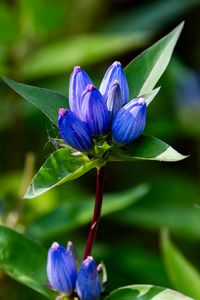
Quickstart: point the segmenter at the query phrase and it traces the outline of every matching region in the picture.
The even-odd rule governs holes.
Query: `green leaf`
[[[38,108],[57,126],[58,112],[59,108],[65,107],[68,105],[67,98],[63,95],[54,91],[43,88],[41,88],[35,87],[14,81],[4,76],[2,76],[3,80],[13,89],[20,95]]]
[[[170,289],[166,288],[159,287],[151,285],[132,285],[120,288],[119,288],[115,290],[108,296],[103,299],[108,300],[157,300],[193,300],[193,299],[186,296]]]
[[[54,236],[63,232],[69,231],[87,223],[91,221],[94,205],[94,200],[93,198],[88,201],[86,198],[84,201],[78,202],[65,203],[61,205],[51,213],[39,219],[32,224],[29,228],[27,233],[32,237],[36,237],[42,239],[46,238],[50,236]],[[102,217],[112,213],[120,211],[130,206],[143,197],[147,193],[149,189],[147,185],[143,184],[129,190],[125,192],[110,194],[104,196],[104,199],[102,211]]]
[[[45,285],[47,282],[46,269],[47,251],[43,248],[32,241],[26,238],[22,235],[6,227],[0,226],[0,269],[8,275],[14,279],[46,296],[48,298],[53,300],[56,296],[56,293],[46,288]]]
[[[151,136],[142,135],[134,141],[132,143],[128,144],[121,148],[117,147],[113,148],[110,153],[108,159],[110,161],[124,161],[145,160],[169,161],[178,161],[183,159],[187,157],[177,152],[177,151],[167,144],[159,139]]]
[[[160,87],[157,88],[153,90],[149,93],[141,96],[144,97],[144,98],[146,102],[147,107],[154,99],[157,95],[160,90]]]
[[[56,150],[53,154],[51,154],[44,164],[40,169],[33,179],[24,197],[25,198],[30,199],[38,196],[46,192],[52,188],[63,183],[67,181],[73,180],[81,176],[86,173],[93,168],[97,167],[102,163],[102,159],[89,160],[87,156],[79,152],[75,152],[74,150],[69,147],[64,148]]]
[[[130,96],[131,99],[139,95],[146,94],[150,92],[154,87],[158,81],[165,70],[169,62],[175,46],[181,32],[184,23],[182,23],[167,35],[150,47],[143,52],[130,63],[125,69],[125,70],[129,84]]]
[[[168,275],[174,287],[178,290],[192,297],[197,300],[200,300],[200,274],[195,268],[184,256],[171,241],[167,229],[162,231],[161,239],[162,253]]]
[[[22,76],[33,79],[66,72],[67,71],[71,71],[75,65],[87,66],[98,62],[99,63],[107,58],[121,54],[129,50],[134,49],[145,44],[147,40],[147,33],[142,31],[140,32],[133,32],[130,34],[93,34],[81,35],[68,40],[62,41],[58,43],[46,46],[33,54],[33,55],[23,62],[19,71]]]

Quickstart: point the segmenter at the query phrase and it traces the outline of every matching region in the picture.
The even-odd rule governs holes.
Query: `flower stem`
[[[94,211],[93,218],[91,224],[90,230],[89,232],[87,241],[85,249],[84,258],[85,259],[89,256],[91,255],[92,248],[95,238],[99,223],[101,215],[102,202],[103,198],[103,191],[104,175],[104,171],[105,167],[103,166],[97,169],[96,178],[96,194]]]

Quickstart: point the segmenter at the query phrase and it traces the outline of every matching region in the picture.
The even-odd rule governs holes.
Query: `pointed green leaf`
[[[179,24],[174,30],[150,47],[143,52],[130,63],[125,69],[126,74],[129,85],[130,95],[131,99],[139,95],[146,94],[150,92],[154,87],[158,81],[165,70],[171,58],[173,51],[182,29],[184,23]]]
[[[200,274],[195,268],[184,256],[176,246],[171,242],[168,231],[163,230],[161,237],[161,241],[162,251],[163,257],[168,275],[174,287],[178,290],[192,297],[197,300],[200,300]]]
[[[113,148],[109,155],[109,161],[124,161],[145,160],[169,161],[178,161],[183,159],[187,157],[177,152],[177,151],[167,144],[159,139],[151,136],[141,135],[143,136],[141,136],[131,143],[123,146],[124,147],[117,147]]]
[[[54,300],[56,296],[56,293],[46,288],[45,285],[47,282],[46,269],[47,253],[46,249],[43,248],[32,241],[28,239],[22,235],[6,227],[0,226],[0,269],[8,275],[14,279],[46,296],[48,298]]]
[[[91,220],[94,207],[94,200],[92,196],[92,199],[83,199],[83,201],[66,203],[62,204],[56,209],[51,213],[35,221],[28,230],[28,234],[33,237],[43,239],[48,237],[57,235],[63,232],[67,233],[66,232],[86,224]],[[105,195],[102,210],[102,216],[103,216],[120,211],[130,206],[143,197],[147,193],[149,189],[147,185],[143,184],[138,186],[124,192]]]
[[[43,88],[40,88],[28,85],[14,81],[8,78],[3,76],[3,80],[14,90],[20,95],[41,110],[50,120],[52,122],[57,126],[58,112],[59,108],[65,107],[68,105],[67,98],[63,95],[54,91]]]
[[[97,167],[103,162],[99,159],[93,160],[89,160],[87,156],[79,152],[75,152],[69,147],[65,147],[67,148],[59,149],[52,154],[51,154],[44,164],[40,169],[33,179],[24,197],[25,198],[30,199],[38,196],[44,193],[54,187],[63,183],[67,181],[73,180],[81,176],[93,168]]]
[[[109,296],[105,297],[105,300],[156,300],[194,300],[182,294],[167,288],[159,287],[151,285],[131,285],[125,287],[119,288],[113,291]]]
[[[144,97],[144,98],[146,102],[147,107],[154,99],[157,95],[160,90],[160,87],[157,88],[153,90],[149,93],[141,96]]]

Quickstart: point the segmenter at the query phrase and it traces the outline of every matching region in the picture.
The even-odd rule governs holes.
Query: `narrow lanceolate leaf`
[[[116,147],[111,150],[108,159],[110,161],[127,161],[142,160],[146,160],[169,161],[178,161],[183,159],[187,157],[177,152],[177,151],[167,144],[159,139],[151,136],[142,135],[134,141],[132,143],[125,145],[121,147]]]
[[[65,232],[75,229],[90,222],[92,217],[94,202],[94,198],[90,199],[83,199],[83,201],[74,202],[66,203],[61,204],[60,206],[51,213],[44,216],[34,222],[28,229],[28,235],[38,239],[43,239],[58,235]],[[143,184],[138,186],[126,191],[127,192],[109,194],[104,196],[105,199],[103,203],[102,216],[105,216],[112,213],[120,212],[133,204],[145,196],[149,190],[148,186],[145,184]]]
[[[26,238],[22,235],[6,227],[0,226],[0,269],[4,272],[9,276],[27,286],[37,291],[45,296],[50,299],[55,299],[56,293],[46,288],[45,285],[47,282],[46,269],[47,253],[46,249],[43,248],[32,241]]]
[[[87,172],[91,169],[96,167],[101,163],[100,159],[93,160],[89,160],[87,156],[81,153],[77,152],[68,147],[61,149],[59,149],[52,154],[50,156],[43,165],[33,179],[24,197],[28,199],[36,197],[40,195],[54,187],[63,183],[67,181],[73,180],[79,177]]]
[[[149,93],[141,96],[144,98],[145,99],[147,107],[151,102],[152,102],[157,95],[160,90],[161,87],[159,87],[153,90]]]
[[[162,237],[161,241],[162,251],[163,257],[168,275],[171,282],[176,289],[192,297],[197,300],[200,300],[200,274],[195,268],[184,256],[180,251],[173,243],[170,238],[168,232],[164,230],[161,237]]]
[[[130,98],[133,98],[139,95],[146,94],[150,92],[154,87],[158,81],[165,70],[169,62],[173,52],[175,46],[180,34],[183,27],[183,23],[182,23],[174,29],[174,30],[150,47],[143,52],[130,63],[125,69],[126,74],[127,78],[129,84]]]
[[[166,288],[150,285],[129,285],[131,286],[126,286],[115,290],[108,296],[104,299],[107,300],[140,300],[138,299],[145,300],[195,300],[193,299],[173,290]]]
[[[3,76],[3,80],[14,90],[20,95],[41,110],[50,120],[52,122],[57,126],[58,126],[58,112],[59,108],[66,107],[68,104],[66,96],[63,95],[54,91],[43,88],[40,88],[28,85],[14,81],[8,78]]]

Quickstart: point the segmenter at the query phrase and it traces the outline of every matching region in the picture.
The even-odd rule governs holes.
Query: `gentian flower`
[[[135,139],[143,132],[146,120],[146,106],[144,98],[136,98],[128,103],[129,91],[125,73],[121,65],[122,63],[115,61],[108,69],[101,83],[99,91],[93,84],[87,73],[78,66],[74,68],[70,78],[69,91],[69,100],[70,110],[65,109],[63,108],[59,110],[59,115],[58,119],[59,131],[66,144],[79,151],[84,152],[89,152],[96,138],[99,140],[112,129],[113,140],[119,144],[124,144],[132,142]]]
[[[80,268],[80,269],[76,283],[76,289],[77,293],[81,300],[95,300],[99,298],[101,293],[101,283],[97,268],[97,266],[94,260],[91,256],[88,256],[83,262]]]
[[[93,136],[97,137],[102,134],[107,132],[109,128],[109,116],[107,107],[105,102],[101,94],[97,88],[96,88],[91,84],[89,84],[84,92],[82,96],[82,106],[81,117],[89,126]]]
[[[131,101],[121,108],[113,121],[112,128],[112,133],[114,141],[120,144],[127,144],[131,142],[139,136],[143,131],[145,127],[146,121],[146,103],[144,99],[145,98],[139,97],[141,98],[136,98]]]
[[[59,130],[60,134],[65,142],[75,149],[79,151],[86,152],[88,152],[91,147],[93,142],[92,139],[92,135],[89,127],[87,123],[80,120],[72,111],[62,108],[59,111],[59,116],[58,120]]]
[[[107,101],[107,106],[109,114],[110,119],[111,123],[112,121],[119,110],[121,109],[122,105],[122,98],[120,86],[118,81],[116,79],[111,87],[108,94]]]
[[[71,295],[74,289],[76,280],[77,278],[77,269],[75,261],[71,254],[63,246],[58,244],[59,243],[54,242],[50,248],[48,252],[47,267],[47,274],[51,287],[56,290],[67,295]]]
[[[82,102],[82,95],[88,84],[92,84],[92,82],[90,78],[86,72],[79,66],[75,66],[73,71],[70,77],[69,88],[69,104],[71,111],[75,113],[78,117],[81,110]]]
[[[99,89],[105,100],[106,102],[111,88],[115,82],[117,80],[119,83],[120,88],[121,92],[122,100],[122,105],[126,104],[129,98],[129,91],[125,73],[122,67],[120,62],[116,61],[108,68],[108,69],[102,81]]]

